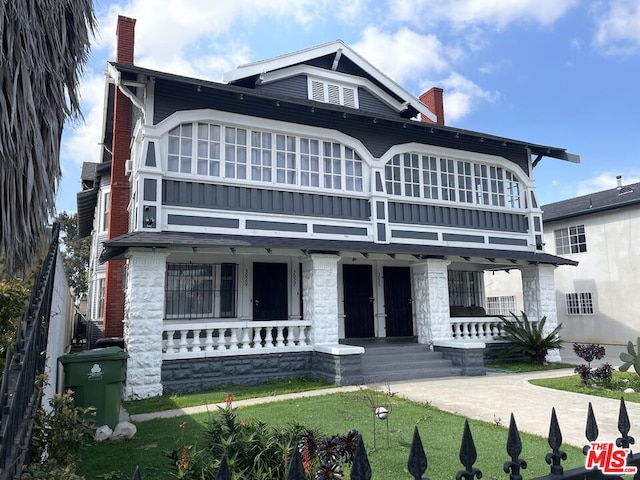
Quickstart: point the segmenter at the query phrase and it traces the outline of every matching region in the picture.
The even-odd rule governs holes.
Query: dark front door
[[[412,303],[412,293],[409,267],[383,267],[384,285],[384,290],[386,321],[386,334],[388,337],[409,336],[413,336]]]
[[[372,267],[369,265],[344,265],[343,270],[344,300],[345,326],[345,338],[363,338],[374,337],[374,303],[372,279]]]
[[[253,263],[253,319],[257,321],[260,320],[284,320],[288,319],[288,298],[287,275],[287,264],[281,263]]]

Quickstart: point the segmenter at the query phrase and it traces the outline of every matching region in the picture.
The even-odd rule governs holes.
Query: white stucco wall
[[[555,245],[554,230],[584,224],[588,252],[562,255],[580,263],[577,267],[566,267],[558,268],[555,273],[556,297],[558,308],[558,320],[563,323],[563,336],[571,341],[611,344],[625,344],[630,340],[635,341],[640,334],[640,294],[640,218],[640,208],[636,206],[581,217],[545,225],[545,241],[548,253],[555,253]],[[566,293],[592,292],[594,315],[566,315]]]
[[[411,265],[414,285],[414,311],[416,319],[416,333],[419,343],[431,345],[434,341],[451,339],[451,327],[449,315],[449,301],[447,268],[449,261],[430,259],[419,264]]]
[[[337,268],[339,257],[332,255],[312,255],[302,261],[303,287],[303,318],[312,322],[310,337],[311,345],[328,344],[337,344],[339,339],[338,322],[338,307]]]

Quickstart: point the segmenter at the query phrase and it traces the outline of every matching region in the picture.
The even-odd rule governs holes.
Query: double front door
[[[370,338],[376,336],[374,310],[375,301],[373,283],[373,273],[371,265],[354,265],[344,264],[343,269],[343,283],[345,326],[345,338]],[[412,293],[409,267],[383,267],[384,299],[386,319],[386,337],[413,336],[412,301]]]

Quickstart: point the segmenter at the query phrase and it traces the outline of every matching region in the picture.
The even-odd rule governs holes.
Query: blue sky
[[[85,121],[68,124],[63,135],[61,157],[63,176],[57,199],[57,210],[75,211],[82,162],[98,162],[105,62],[114,59],[116,17],[121,14],[136,19],[136,64],[143,67],[222,82],[222,74],[241,64],[258,61],[340,39],[415,96],[435,85],[445,90],[444,102],[446,125],[562,148],[580,155],[583,163],[575,164],[544,158],[534,171],[539,200],[543,204],[614,187],[619,174],[625,184],[640,181],[640,91],[640,2],[636,0],[367,0],[238,0],[141,0],[123,1],[95,0],[95,7],[99,26],[81,88]]]

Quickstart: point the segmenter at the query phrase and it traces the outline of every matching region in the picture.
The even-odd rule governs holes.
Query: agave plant
[[[549,350],[559,348],[563,345],[559,334],[562,324],[558,325],[555,329],[546,335],[544,333],[544,328],[547,318],[543,317],[539,322],[530,322],[524,312],[521,312],[522,319],[519,319],[515,314],[511,313],[513,319],[501,318],[503,322],[501,326],[504,338],[512,344],[506,349],[506,353],[511,354],[524,354],[530,359],[531,363],[539,364],[543,364]]]
[[[639,376],[640,374],[640,337],[637,338],[638,351],[636,353],[633,342],[629,341],[627,345],[627,352],[621,352],[619,356],[624,363],[618,369],[623,372],[627,372],[632,365]]]

